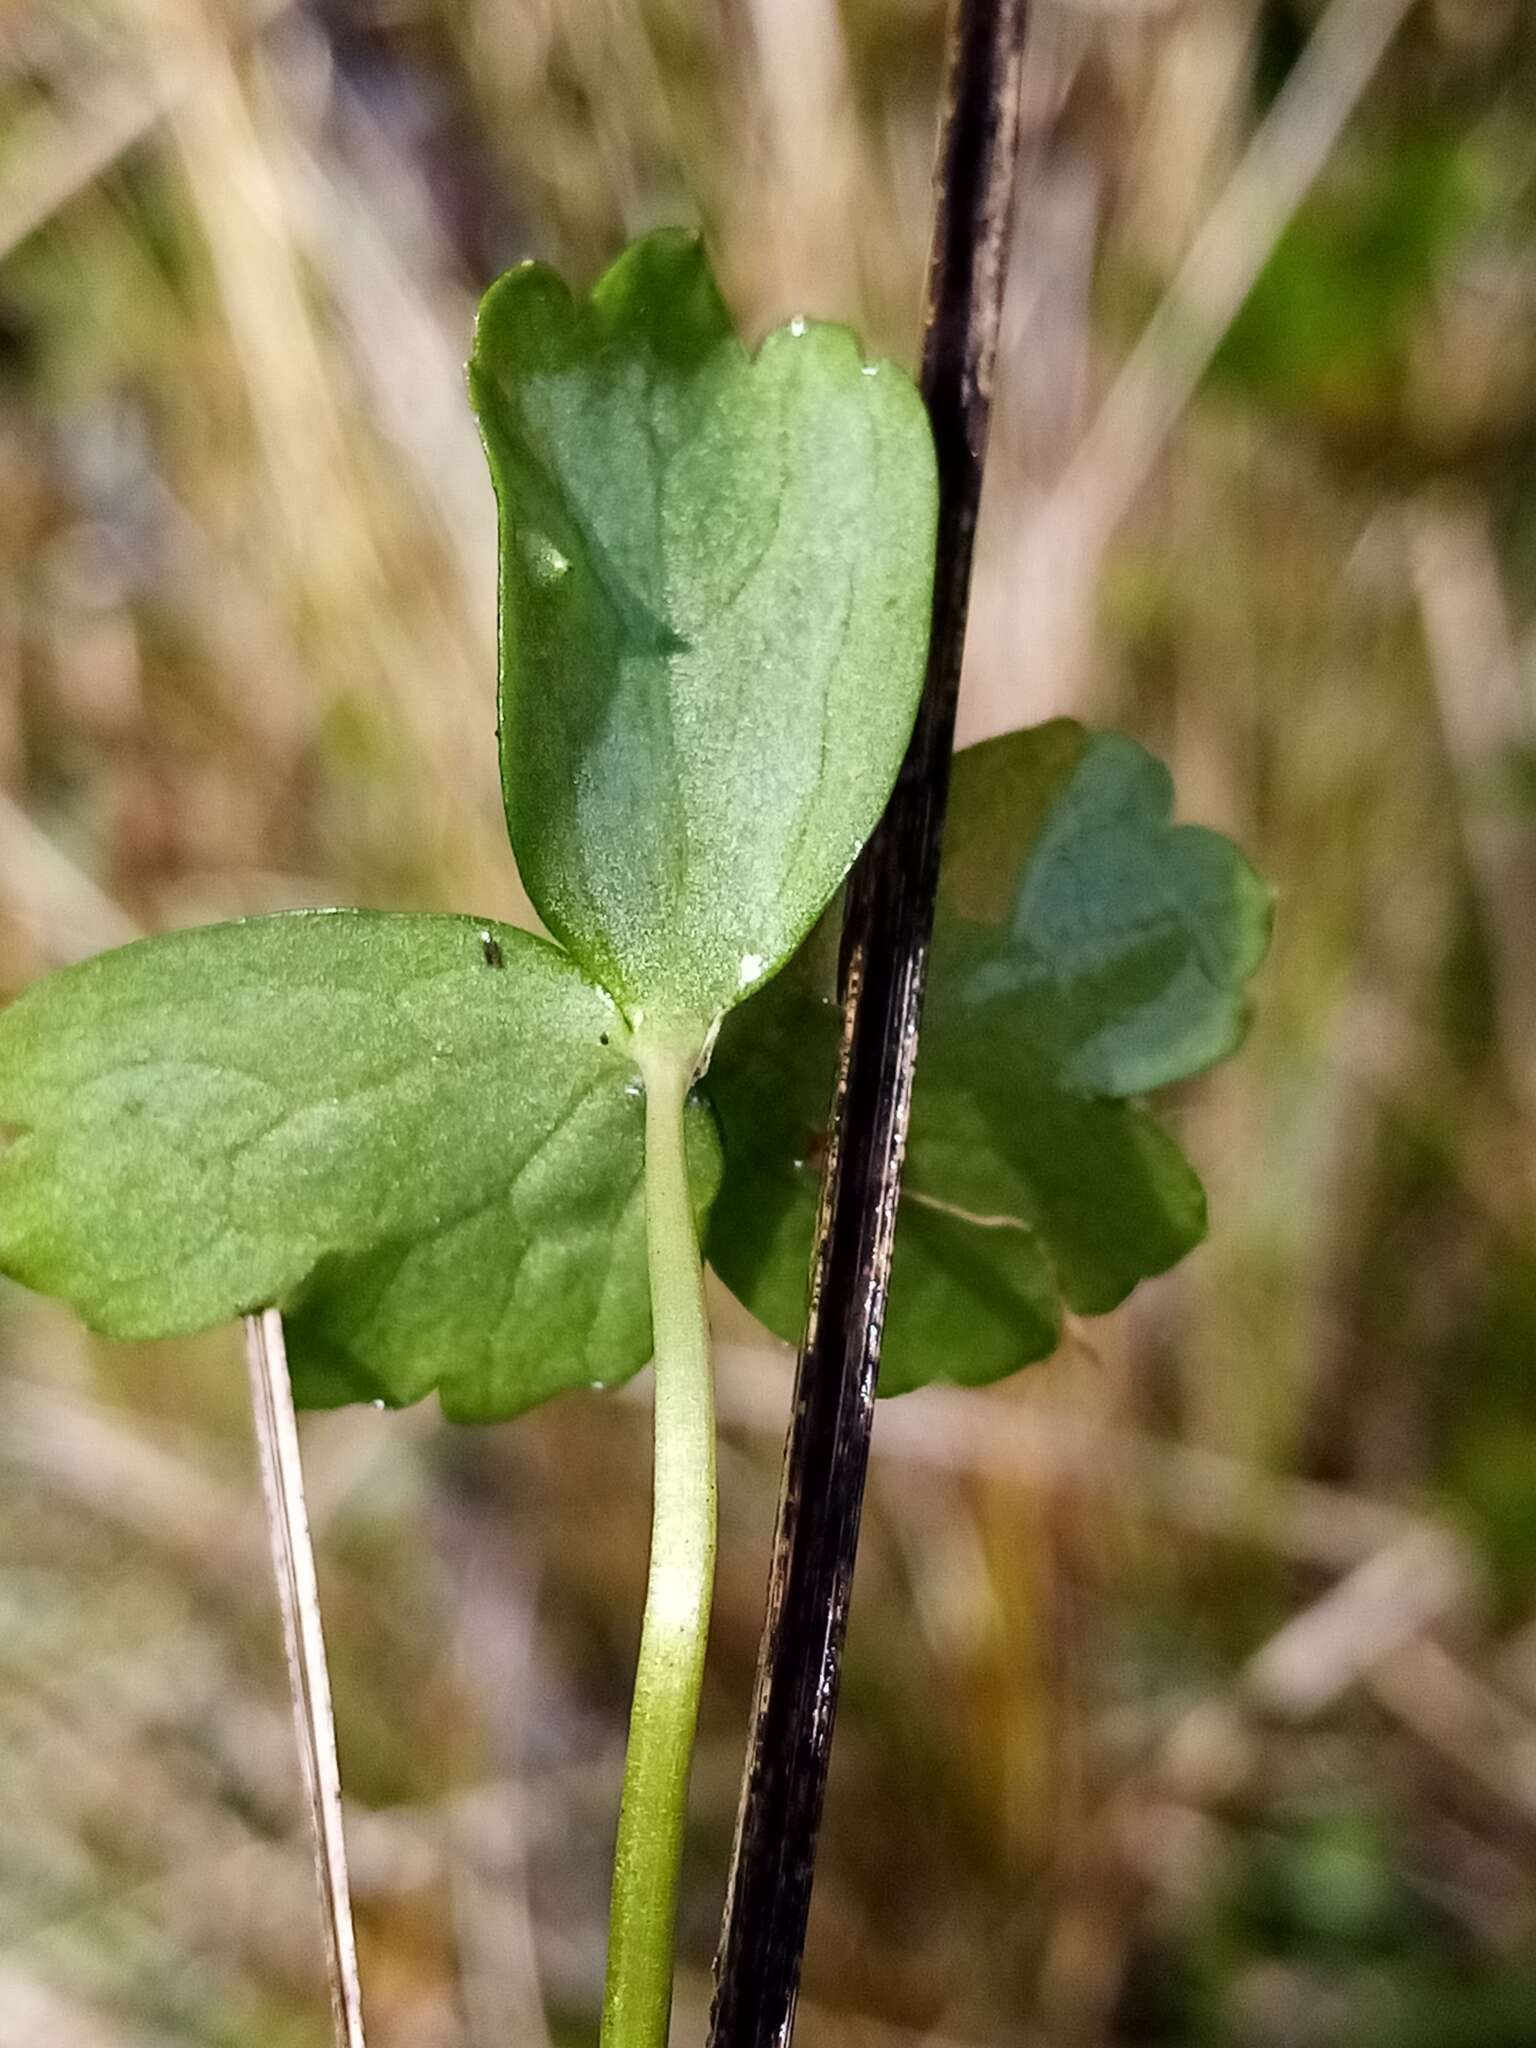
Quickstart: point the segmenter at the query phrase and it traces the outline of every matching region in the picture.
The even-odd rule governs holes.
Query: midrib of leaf
[[[670,674],[673,662],[692,652],[695,644],[678,631],[668,561],[662,508],[668,459],[662,449],[655,422],[655,372],[653,364],[647,366],[645,402],[642,411],[643,432],[651,452],[650,487],[653,570],[659,598],[663,604],[676,645],[661,656],[669,679],[660,693],[665,724],[673,812],[680,828],[676,838],[669,846],[668,881],[673,909],[685,898],[687,877],[694,861],[693,824],[688,803]]]
[[[784,868],[787,881],[798,892],[800,885],[799,872],[818,803],[827,782],[830,714],[830,692],[824,689],[818,695],[817,770],[798,804],[799,816],[786,842]],[[841,663],[852,620],[854,596],[854,576],[851,569],[843,583],[841,616],[836,641],[826,666],[826,674],[835,673]]]
[[[1049,1250],[1037,1227],[1020,1217],[1008,1213],[981,1214],[952,1201],[932,1194],[913,1184],[903,1188],[903,1198],[914,1205],[982,1230],[1015,1230],[1033,1240],[1049,1258]]]

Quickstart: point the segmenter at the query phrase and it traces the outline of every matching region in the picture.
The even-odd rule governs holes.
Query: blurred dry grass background
[[[1335,0],[1308,57],[1314,0],[1042,0],[1036,11],[1018,234],[964,712],[972,736],[1065,710],[1123,723],[1173,760],[1185,814],[1232,830],[1280,887],[1280,924],[1249,1048],[1177,1108],[1213,1201],[1210,1245],[1032,1374],[981,1397],[929,1392],[883,1409],[799,2038],[808,2047],[1520,2048],[1536,2039],[1536,40],[1529,0]],[[943,10],[929,0],[0,0],[0,988],[140,930],[312,901],[527,913],[505,853],[492,769],[493,512],[460,382],[476,290],[529,252],[588,275],[627,237],[663,219],[701,219],[746,325],[828,313],[910,357],[923,259]],[[236,1340],[133,1349],[96,1344],[49,1303],[0,1292],[0,2048],[321,2048],[329,2034]],[[433,1413],[327,1415],[307,1425],[375,2048],[538,2048],[593,2039],[625,1699],[645,1559],[647,1426],[643,1400],[569,1401],[506,1431],[450,1432]],[[699,2039],[762,1596],[788,1369],[723,1302],[723,1563],[688,1871],[679,2039]]]

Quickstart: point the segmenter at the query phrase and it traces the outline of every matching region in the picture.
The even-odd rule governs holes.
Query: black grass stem
[[[813,1266],[809,1326],[799,1359],[744,1785],[716,1970],[710,2048],[785,2048],[792,2033],[858,1537],[936,887],[1011,222],[1026,0],[958,0],[951,26],[920,376],[936,439],[940,492],[937,565],[928,671],[914,732],[892,800],[849,881],[841,959],[844,1029]]]

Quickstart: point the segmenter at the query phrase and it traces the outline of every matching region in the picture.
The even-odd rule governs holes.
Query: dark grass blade
[[[940,486],[937,572],[929,663],[917,725],[892,799],[849,882],[841,965],[845,1015],[834,1116],[822,1193],[809,1325],[797,1375],[747,1766],[716,1972],[710,2048],[782,2048],[792,2032],[865,1481],[896,1209],[933,912],[1011,217],[1026,0],[959,0],[952,25],[920,379],[937,440]]]
[[[351,1906],[332,1703],[294,1409],[280,1313],[272,1309],[243,1319],[268,1528],[279,1599],[292,1704],[311,1826],[322,1911],[325,1953],[337,2048],[365,2048],[360,1985]]]

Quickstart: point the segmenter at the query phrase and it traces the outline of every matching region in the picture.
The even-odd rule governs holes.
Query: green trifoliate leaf
[[[1199,1070],[1233,1049],[1243,1029],[1243,988],[1267,945],[1269,894],[1233,846],[1212,832],[1170,825],[1171,787],[1165,772],[1133,741],[1061,721],[972,748],[957,758],[880,1386],[888,1394],[939,1379],[985,1382],[1047,1354],[1056,1343],[1063,1304],[1086,1314],[1114,1307],[1140,1278],[1165,1270],[1204,1235],[1204,1197],[1191,1167],[1130,1095]],[[709,1254],[724,1279],[773,1330],[793,1341],[801,1324],[837,1022],[826,991],[798,966],[725,1024],[709,1079],[726,1146],[727,1174],[711,1223]]]
[[[642,1194],[643,1103],[617,1007],[553,947],[524,933],[459,917],[333,912],[284,915],[144,941],[47,978],[0,1016],[0,1268],[30,1286],[66,1297],[97,1330],[128,1339],[187,1333],[270,1303],[288,1310],[296,1387],[302,1399],[413,1401],[436,1387],[448,1414],[470,1420],[509,1415],[567,1387],[623,1379],[650,1355]],[[701,1113],[694,1144],[701,1204],[718,1173],[713,1131]]]
[[[701,1032],[788,957],[829,899],[876,820],[898,769],[919,693],[928,633],[935,513],[934,461],[926,416],[912,384],[890,364],[866,364],[846,330],[796,321],[750,356],[735,337],[698,242],[670,230],[634,245],[580,302],[550,270],[530,265],[501,278],[482,303],[470,379],[501,510],[501,740],[504,795],[522,878],[546,923],[632,1017]]]

